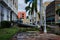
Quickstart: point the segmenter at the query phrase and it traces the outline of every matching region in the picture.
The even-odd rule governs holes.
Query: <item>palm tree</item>
[[[26,8],[25,7],[26,11],[30,11],[28,13],[32,15],[33,13],[34,15],[34,10],[37,14],[37,0],[33,0],[32,2],[31,0],[29,4]],[[26,0],[25,1],[25,3],[28,3],[30,1]],[[32,5],[30,8],[31,3]]]
[[[60,15],[60,10],[59,8],[56,12],[56,14]]]
[[[56,11],[56,15],[57,13],[60,17],[60,9],[57,9]],[[56,24],[59,25],[60,28],[60,23],[59,23]],[[58,21],[59,22],[60,22],[60,20]]]
[[[29,9],[29,14],[30,12],[33,13],[34,13],[34,10],[37,14],[37,0],[32,0],[34,1],[29,3],[28,7],[29,6],[27,10],[26,8],[27,12]],[[39,0],[40,2],[40,15],[38,14],[39,15],[41,20],[40,21],[40,26],[42,26],[42,1],[44,0]],[[46,27],[46,22],[44,26],[45,32],[44,30],[45,34],[47,32]],[[25,0],[26,4],[27,3],[30,1]],[[30,7],[31,3],[32,3],[32,7]]]
[[[36,13],[37,11],[37,0],[32,0],[34,1],[29,3],[29,7],[31,3],[32,3],[32,5],[31,10],[34,11],[34,9]]]

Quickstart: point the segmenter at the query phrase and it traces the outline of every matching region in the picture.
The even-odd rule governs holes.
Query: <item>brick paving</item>
[[[22,32],[20,33],[19,33],[12,38],[11,40],[60,40],[60,36],[53,34],[43,34],[45,33],[41,34],[38,32]]]

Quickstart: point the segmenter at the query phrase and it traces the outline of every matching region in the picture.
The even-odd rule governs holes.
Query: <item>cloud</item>
[[[25,9],[26,5],[24,1],[26,0],[18,0],[18,11],[25,11]]]
[[[51,1],[55,1],[53,0],[45,0],[42,2]]]

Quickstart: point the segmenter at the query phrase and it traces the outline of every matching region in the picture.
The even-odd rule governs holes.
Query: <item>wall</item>
[[[17,15],[18,9],[18,0],[2,0],[14,11]],[[14,1],[14,5],[13,3]]]

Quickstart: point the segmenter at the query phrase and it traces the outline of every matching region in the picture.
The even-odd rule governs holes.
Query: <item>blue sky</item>
[[[18,0],[18,11],[25,11],[26,3],[25,5],[24,0]]]
[[[25,11],[25,7],[29,4],[26,5],[24,2],[26,0],[18,0],[18,11]],[[54,1],[52,0],[43,0],[43,2],[50,1]],[[38,0],[38,11],[39,9],[39,5],[40,7],[39,3],[40,4]]]
[[[25,11],[25,8],[29,3],[27,5],[25,4],[25,0],[18,0],[18,11]],[[40,5],[39,0],[38,1],[38,12],[39,10]],[[43,2],[50,1],[54,1],[52,0],[43,0]],[[28,13],[25,15],[28,16]]]

